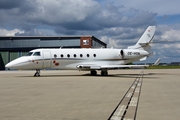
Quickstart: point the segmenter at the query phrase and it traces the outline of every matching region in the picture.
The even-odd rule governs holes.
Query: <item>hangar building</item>
[[[33,36],[35,37],[11,36],[1,36],[0,39],[0,70],[5,70],[5,64],[15,59],[28,53],[28,51],[39,48],[65,48],[99,48],[103,47],[106,48],[107,46],[107,44],[101,41],[95,37],[93,36],[67,36],[49,37],[41,37]]]

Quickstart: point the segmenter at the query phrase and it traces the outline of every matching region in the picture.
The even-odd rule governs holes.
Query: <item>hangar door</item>
[[[51,67],[51,63],[52,59],[51,56],[51,52],[49,51],[43,51],[43,68],[50,68]]]

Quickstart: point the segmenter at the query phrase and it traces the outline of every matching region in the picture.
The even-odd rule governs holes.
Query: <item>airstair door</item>
[[[51,52],[49,51],[43,51],[43,66],[44,70],[46,68],[51,68],[51,61],[52,63]]]

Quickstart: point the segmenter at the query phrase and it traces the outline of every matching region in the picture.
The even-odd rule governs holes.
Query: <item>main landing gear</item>
[[[101,75],[104,76],[108,76],[108,71],[106,70],[101,70]],[[96,76],[97,75],[97,71],[95,70],[91,70],[91,72],[90,72],[92,76]]]
[[[103,71],[102,69],[101,74],[103,76],[108,76],[108,74],[107,70]]]
[[[40,75],[40,70],[38,69],[36,69],[36,71],[34,75],[34,77],[39,77]]]
[[[97,71],[96,70],[92,70],[91,73],[92,76],[96,76],[97,75]]]

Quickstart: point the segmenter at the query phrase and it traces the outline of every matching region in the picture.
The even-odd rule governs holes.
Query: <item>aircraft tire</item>
[[[108,72],[106,71],[101,71],[101,75],[104,76],[108,76]]]
[[[40,75],[40,70],[36,70],[35,75],[34,73],[34,77],[39,77]]]
[[[34,76],[35,77],[39,77],[41,75],[39,73],[35,73]]]
[[[93,70],[91,71],[91,75],[96,76],[97,75],[97,71]]]

